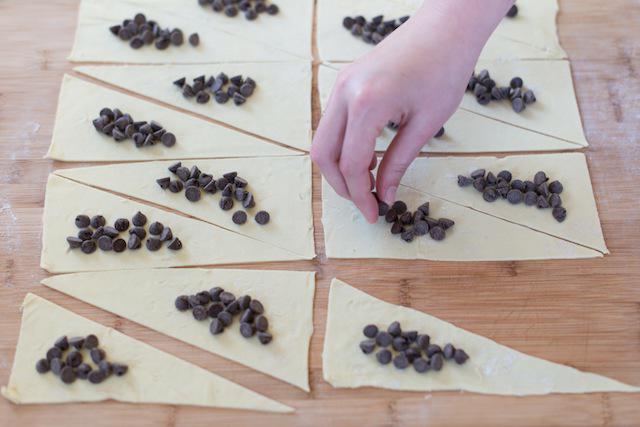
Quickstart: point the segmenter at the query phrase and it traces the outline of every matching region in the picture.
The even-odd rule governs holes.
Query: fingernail
[[[395,201],[396,194],[397,190],[397,187],[393,186],[387,189],[385,193],[385,202],[390,205]]]

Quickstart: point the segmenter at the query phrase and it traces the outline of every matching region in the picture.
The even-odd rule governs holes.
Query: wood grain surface
[[[79,314],[88,317],[297,408],[295,415],[279,415],[186,407],[113,403],[18,406],[0,398],[0,426],[68,425],[184,426],[200,424],[323,425],[468,425],[483,426],[516,425],[625,426],[640,425],[640,396],[617,394],[559,395],[525,398],[485,396],[466,393],[411,393],[367,388],[355,390],[334,389],[322,379],[321,356],[329,281],[336,276],[375,296],[424,311],[529,354],[640,386],[640,55],[640,5],[635,0],[562,0],[559,27],[561,42],[569,54],[582,116],[591,147],[586,151],[605,237],[612,254],[603,259],[567,261],[454,263],[418,261],[363,260],[327,260],[324,254],[318,172],[314,172],[314,208],[317,261],[244,265],[248,268],[316,270],[317,286],[314,314],[315,331],[310,350],[310,394],[237,364],[189,346],[39,285],[46,274],[39,266],[42,209],[46,176],[55,168],[77,166],[42,160],[50,140],[61,76],[73,66],[65,59],[70,50],[76,24],[78,1],[68,0],[0,0],[0,261],[0,384],[7,383],[19,329],[19,306],[25,294],[31,291]],[[314,123],[318,121],[317,90],[314,97]]]

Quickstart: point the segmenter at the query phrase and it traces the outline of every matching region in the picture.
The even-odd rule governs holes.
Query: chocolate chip
[[[74,337],[70,339],[69,340],[69,345],[74,348],[78,350],[82,349],[84,344],[84,337]]]
[[[507,12],[506,15],[507,17],[512,18],[518,15],[518,9],[517,5],[513,4]]]
[[[224,327],[225,326],[229,326],[232,322],[232,314],[227,311],[222,311],[224,312],[219,313],[217,317],[217,319],[221,321]]]
[[[128,372],[128,366],[125,364],[117,363],[113,363],[112,366],[112,371],[115,376],[120,377],[124,375]]]
[[[550,205],[547,198],[546,197],[542,195],[538,195],[537,199],[536,204],[539,209],[545,209],[550,207]]]
[[[88,215],[77,215],[75,219],[75,225],[79,228],[81,229],[89,227],[91,221]]]
[[[457,364],[464,364],[469,358],[469,357],[465,351],[461,349],[456,349],[454,355],[454,359]]]
[[[430,367],[435,371],[440,371],[442,368],[444,360],[441,353],[437,353],[432,356],[431,355],[430,363]]]
[[[104,216],[100,215],[96,215],[91,218],[90,223],[91,227],[96,228],[103,227],[106,223]]]
[[[403,352],[404,354],[407,358],[409,362],[409,363],[413,363],[413,361],[421,356],[421,351],[418,349],[413,347],[408,349]]]
[[[425,359],[421,357],[418,357],[413,360],[412,364],[416,372],[421,373],[427,372],[430,368],[429,362]]]
[[[144,227],[133,227],[133,228],[129,230],[129,234],[138,236],[140,239],[144,239],[146,236],[146,229],[145,231]]]
[[[110,376],[112,372],[112,364],[106,360],[103,360],[98,363],[98,369],[104,373],[106,377]]]
[[[151,237],[152,238],[147,239],[146,242],[146,248],[150,251],[156,251],[160,249],[162,245],[162,243],[160,239]]]
[[[174,303],[175,307],[180,311],[185,311],[189,309],[190,305],[188,301],[188,296],[186,295],[182,295],[177,297]]]
[[[167,147],[171,147],[175,145],[176,141],[176,139],[175,135],[169,132],[167,132],[162,135],[161,140],[162,144]]]
[[[184,187],[182,181],[174,180],[170,182],[169,186],[169,190],[173,193],[177,193],[181,191],[182,191],[183,187]]]
[[[223,288],[219,287],[213,287],[215,288],[211,288],[209,291],[211,297],[211,301],[216,302],[221,301],[220,296],[224,290]]]
[[[217,318],[217,317],[220,313],[224,311],[224,306],[222,303],[218,302],[213,302],[209,307],[207,311],[208,316],[212,318]]]
[[[473,171],[470,175],[470,177],[474,179],[474,180],[478,178],[482,178],[485,176],[486,170],[484,169],[480,169]]]
[[[258,338],[261,344],[266,345],[270,343],[272,341],[273,337],[269,332],[259,332],[258,334]]]
[[[444,127],[441,127],[438,131],[434,136],[434,138],[440,138],[444,135],[445,131]]]
[[[454,356],[455,351],[455,347],[451,344],[450,343],[445,345],[442,352],[445,359],[448,360],[453,358]]]
[[[558,194],[562,193],[563,189],[563,186],[561,182],[556,180],[556,181],[551,182],[548,186],[549,191],[552,193]]]
[[[429,227],[426,221],[421,220],[414,223],[413,231],[415,235],[420,236],[426,235],[429,230]]]
[[[82,379],[87,379],[89,374],[92,370],[91,366],[85,363],[82,363],[77,367],[75,371],[77,378]]]
[[[104,235],[104,227],[99,227],[92,233],[91,238],[92,239],[96,240],[103,235]]]
[[[84,348],[88,349],[92,349],[98,346],[99,345],[99,341],[96,335],[90,334],[85,337],[84,346]]]
[[[377,335],[379,331],[377,326],[373,324],[370,324],[365,326],[363,330],[363,334],[368,338],[375,338]]]
[[[401,232],[401,236],[402,240],[406,242],[410,242],[414,240],[415,236],[415,232],[412,230],[408,230]]]
[[[523,85],[523,80],[519,77],[513,77],[510,81],[510,87],[515,89],[516,88],[521,88]]]
[[[376,358],[379,363],[383,365],[386,365],[390,363],[392,359],[392,353],[387,349],[382,349],[376,353]]]
[[[474,180],[468,177],[462,175],[458,175],[457,181],[459,186],[461,187],[465,187],[473,184],[474,182]]]
[[[264,211],[259,211],[255,216],[255,220],[258,224],[263,225],[267,224],[270,220],[270,214],[267,212],[263,210]]]
[[[216,318],[214,318],[211,323],[209,329],[211,334],[213,335],[217,335],[223,332],[224,330],[224,326],[221,320]]]
[[[559,206],[552,209],[552,215],[558,222],[562,222],[566,219],[567,213],[566,209],[563,207]]]
[[[440,226],[437,226],[430,228],[429,233],[432,239],[437,241],[441,241],[442,240],[446,237],[446,233],[444,229],[443,230]]]
[[[391,345],[392,341],[393,338],[391,334],[386,331],[379,331],[375,338],[378,345],[385,347]]]
[[[97,243],[98,247],[103,251],[111,251],[113,248],[113,241],[111,237],[104,235],[99,238],[98,237]]]
[[[360,345],[360,348],[364,354],[368,354],[372,353],[375,349],[376,348],[376,344],[375,340],[371,339],[367,339],[360,342],[359,347]]]
[[[180,88],[182,88],[183,87],[186,81],[186,79],[185,77],[181,77],[172,83]],[[175,172],[174,170],[173,172]]]
[[[548,181],[548,177],[547,177],[545,172],[541,171],[540,171],[535,174],[534,179],[533,181],[536,187],[545,182]]]
[[[201,192],[199,188],[195,186],[187,186],[185,190],[185,197],[191,202],[196,202],[200,200],[201,196]]]
[[[52,347],[47,351],[46,355],[46,359],[50,362],[55,358],[61,358],[62,356],[62,350],[61,350],[57,347]]]
[[[481,177],[477,177],[479,178],[475,178],[473,182],[473,186],[477,191],[482,192],[485,190],[486,186],[486,182],[485,178]]]
[[[264,312],[264,308],[262,304],[259,300],[255,299],[252,299],[249,305],[249,307],[254,313],[259,314],[263,314]]]
[[[67,242],[68,243],[70,248],[73,249],[80,248],[84,240],[80,238],[74,236],[70,236],[66,238]]]
[[[507,194],[507,200],[512,204],[518,204],[522,202],[524,198],[524,197],[523,193],[519,190],[515,189],[511,189]]]
[[[73,367],[67,365],[63,368],[61,369],[60,373],[60,377],[62,381],[66,384],[70,384],[74,382],[76,379],[76,375],[74,370]]]
[[[199,45],[200,41],[200,39],[198,33],[194,33],[189,36],[188,40],[190,44],[191,45],[195,47]]]
[[[562,205],[562,201],[560,196],[558,194],[554,193],[552,193],[549,198],[549,203],[552,208],[554,208],[558,207]]]
[[[452,220],[447,218],[440,218],[438,221],[438,226],[445,230],[446,230],[454,226],[455,224],[456,223]]]
[[[161,234],[164,229],[164,225],[162,223],[158,222],[153,222],[149,227],[149,233],[152,235],[156,236]]]
[[[392,337],[400,336],[401,332],[402,332],[400,324],[398,321],[394,321],[388,326],[387,331]]]
[[[398,217],[398,214],[396,210],[392,208],[390,209],[389,209],[385,215],[385,220],[387,223],[391,223],[396,221]]]
[[[239,321],[249,323],[253,322],[254,316],[254,314],[251,309],[248,309],[244,310]],[[237,300],[236,302],[238,306],[238,313],[241,309],[240,304]]]
[[[147,221],[147,220],[146,216],[139,211],[133,216],[132,221],[133,225],[138,226],[140,227],[145,225]]]
[[[395,201],[391,207],[398,215],[401,215],[407,211],[407,204],[402,201]]]
[[[226,211],[232,209],[234,203],[232,198],[230,197],[222,197],[219,202],[219,206],[221,209]]]
[[[200,305],[198,305],[194,307],[193,308],[192,314],[195,320],[201,321],[206,319],[209,317],[208,314],[207,310],[204,306]]]
[[[394,366],[398,369],[406,369],[409,365],[409,361],[405,354],[401,353],[400,353],[393,358],[393,362]]]
[[[88,375],[88,379],[90,383],[94,384],[98,384],[102,382],[103,382],[106,377],[105,373],[100,370],[92,370]]]
[[[483,199],[488,202],[494,202],[498,199],[498,194],[494,188],[490,187],[484,189],[483,194]]]
[[[50,365],[49,361],[45,358],[38,360],[36,364],[36,371],[41,374],[47,373],[50,369]]]
[[[520,113],[525,110],[526,106],[525,103],[522,98],[514,98],[512,101],[512,106],[513,110],[517,113]]]
[[[128,243],[127,245],[129,249],[134,250],[139,249],[141,246],[141,240],[139,236],[135,234],[132,233],[129,238]]]
[[[401,336],[397,336],[393,339],[392,344],[392,346],[394,350],[399,351],[403,351],[407,349],[408,349],[409,345],[408,341],[403,337]]]
[[[263,332],[267,331],[269,324],[268,319],[263,315],[258,315],[255,319],[254,323],[257,330],[261,332]]]
[[[427,350],[430,344],[430,336],[425,334],[422,334],[418,336],[416,340],[416,345],[417,343],[418,347],[425,351]]]
[[[241,322],[240,327],[240,332],[243,337],[248,338],[252,337],[255,333],[256,332],[254,327],[251,323]]]
[[[86,254],[90,254],[94,252],[97,248],[96,242],[92,240],[86,240],[82,242],[81,247],[81,251]]]
[[[405,230],[405,228],[399,222],[395,222],[392,226],[390,230],[391,234],[395,235],[400,234],[402,234]]]
[[[66,358],[66,365],[70,366],[74,368],[78,366],[82,363],[83,359],[82,355],[78,350],[74,350],[70,352],[69,353]]]
[[[538,196],[534,191],[529,191],[525,193],[524,198],[525,205],[530,206],[536,205]]]
[[[61,359],[56,357],[57,358],[53,358],[50,362],[50,367],[52,372],[56,375],[60,375],[60,374],[62,370],[65,366],[65,364]]]
[[[279,12],[279,8],[275,3],[274,5],[273,3],[268,6],[267,5],[266,12],[270,15],[274,15],[278,13]]]

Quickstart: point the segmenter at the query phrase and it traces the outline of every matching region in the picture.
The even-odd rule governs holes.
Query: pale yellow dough
[[[312,318],[315,283],[314,272],[271,271],[221,269],[155,269],[149,270],[80,273],[54,276],[43,280],[43,284],[93,305],[205,350],[222,356],[292,384],[309,392],[308,371],[308,359],[309,341],[314,328]],[[178,295],[190,295],[219,286],[239,297],[243,295],[249,295],[263,302],[269,323],[269,331],[275,338],[267,345],[261,345],[256,337],[249,339],[242,337],[239,332],[239,316],[224,333],[214,336],[209,332],[209,321],[197,322],[189,311],[179,312],[173,303]],[[145,301],[146,310],[141,310],[136,301]],[[117,299],[116,295],[127,295]]]
[[[353,204],[337,195],[329,185],[323,181],[323,221],[327,256],[334,258],[389,258],[461,261],[553,259],[565,259],[599,257],[608,252],[603,237],[584,155],[579,153],[505,157],[501,160],[493,157],[417,158],[409,168],[399,187],[397,199],[404,200],[412,211],[426,201],[430,201],[432,218],[446,217],[455,221],[455,226],[447,232],[446,239],[438,242],[428,237],[418,237],[410,244],[389,232],[390,225],[381,217],[375,225],[369,225]],[[551,178],[560,180],[566,190],[560,195],[568,212],[567,219],[559,224],[549,211],[521,205],[512,205],[502,199],[488,204],[473,187],[460,188],[457,184],[457,174],[469,174],[477,168],[485,168],[495,174],[504,169],[510,170],[515,178],[531,179],[537,170],[544,170]]]
[[[33,294],[27,294],[22,307],[23,314],[20,335],[8,384],[2,388],[2,396],[17,404],[94,402],[112,399],[123,402],[216,407],[275,412],[292,412],[293,408],[272,400],[205,370],[116,331],[77,315]],[[93,334],[97,336],[110,361],[124,363],[130,366],[127,374],[121,377],[112,377],[97,386],[81,379],[69,385],[64,384],[53,373],[39,374],[35,368],[36,361],[42,358],[55,340],[62,335],[80,336]]]
[[[573,368],[527,355],[422,312],[382,301],[352,287],[336,278],[331,283],[323,355],[323,378],[335,387],[354,388],[368,386],[399,390],[426,391],[457,390],[496,395],[541,395],[553,393],[640,392],[640,388],[632,386],[592,373],[582,372]],[[365,325],[372,323],[384,329],[393,321],[399,321],[404,330],[416,330],[430,335],[432,342],[442,344],[451,343],[467,352],[470,358],[463,366],[449,361],[440,372],[429,371],[425,374],[418,374],[411,366],[405,370],[398,370],[392,365],[381,366],[376,360],[374,355],[364,355],[357,344],[365,338],[362,332]]]
[[[255,196],[256,206],[247,210],[248,218],[246,224],[236,225],[231,219],[232,213],[243,207],[236,201],[232,211],[223,211],[217,206],[221,196],[219,191],[213,195],[203,194],[201,200],[195,203],[186,199],[184,192],[176,193],[161,189],[156,182],[157,178],[165,177],[178,178],[167,170],[176,161],[148,162],[57,170],[55,174],[75,181],[111,191],[175,210],[243,235],[291,252],[303,259],[310,259],[315,256],[311,199],[311,162],[308,156],[290,156],[286,157],[270,157],[183,161],[183,165],[190,168],[195,164],[204,172],[212,174],[217,178],[230,171],[235,171],[250,183],[248,189]],[[254,216],[261,209],[270,213],[270,221],[265,227],[255,223]]]
[[[476,67],[477,72],[486,67],[499,83],[507,85],[512,77],[519,75],[524,79],[526,87],[532,89],[538,98],[537,102],[519,114],[513,111],[509,102],[493,102],[487,106],[478,105],[471,93],[465,94],[462,104],[449,120],[444,124],[446,134],[441,138],[433,138],[426,142],[421,151],[428,152],[499,152],[573,150],[589,146],[584,134],[574,91],[569,62],[561,60],[547,61],[522,61],[509,62],[491,61],[480,61]],[[326,63],[319,66],[318,84],[322,110],[326,108],[333,87],[339,71],[348,64]],[[395,132],[385,127],[377,141],[376,151],[386,150],[395,136]]]
[[[296,254],[202,221],[175,214],[74,182],[51,174],[46,187],[42,240],[41,267],[52,273],[110,270],[143,269],[165,267],[294,260],[304,258]],[[94,215],[102,214],[110,224],[120,217],[130,218],[138,211],[143,212],[151,222],[158,221],[171,228],[173,232],[183,243],[183,248],[178,251],[171,251],[165,245],[158,251],[152,252],[143,247],[137,250],[127,250],[122,253],[108,252],[97,250],[88,256],[79,250],[70,250],[65,237],[75,235],[78,230],[74,223],[75,217],[80,214]],[[122,238],[128,239],[127,232],[121,234]]]
[[[132,96],[97,85],[66,74],[62,81],[52,139],[47,158],[66,161],[94,161],[98,162],[165,159],[239,157],[296,155],[300,153],[246,134],[184,114]],[[131,139],[118,143],[112,138],[97,132],[91,122],[104,107],[117,108],[132,115],[134,120],[157,121],[176,136],[178,142],[172,147],[166,147],[159,142],[152,147],[136,148]]]
[[[77,72],[133,92],[204,116],[267,139],[296,148],[309,151],[311,141],[311,94],[312,74],[310,62],[306,61],[293,62],[253,63],[219,63],[204,65],[166,65],[150,66],[140,65],[118,66],[83,66],[74,68]],[[198,104],[194,98],[185,98],[178,87],[171,83],[179,78],[186,77],[188,81],[201,75],[216,75],[222,71],[231,76],[238,75],[249,76],[255,80],[257,84],[255,91],[245,104],[237,107],[231,100],[224,104],[219,104],[212,98],[207,104]]]
[[[556,16],[558,9],[557,0],[518,0],[519,14],[514,18],[504,18],[488,41],[481,54],[481,58],[506,60],[515,59],[560,59],[568,57],[558,42],[556,26]],[[317,14],[317,38],[320,58],[325,61],[350,62],[369,52],[373,46],[352,35],[342,25],[343,17],[363,15],[367,20],[381,14],[387,19],[394,19],[413,14],[422,4],[422,0],[319,0]]]
[[[311,37],[313,6],[313,0],[282,0],[278,2],[281,11],[275,16],[265,15],[252,22],[245,19],[242,13],[234,18],[228,18],[222,13],[214,13],[210,7],[200,7],[197,1],[171,0],[83,0],[80,6],[75,42],[69,60],[83,62],[162,63],[205,63],[227,61],[256,61],[261,62],[311,59]],[[156,20],[162,28],[179,28],[184,32],[185,43],[180,47],[172,46],[160,51],[153,46],[145,46],[136,50],[110,32],[109,27],[119,24],[125,19],[131,19],[140,12],[145,14],[148,20]],[[198,47],[192,47],[186,40],[191,33],[199,33],[200,43]]]

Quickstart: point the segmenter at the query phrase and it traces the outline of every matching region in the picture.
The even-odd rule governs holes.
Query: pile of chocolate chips
[[[209,103],[212,93],[217,103],[224,104],[231,98],[236,106],[244,104],[248,98],[252,95],[256,87],[256,82],[250,77],[243,78],[243,75],[237,75],[230,78],[223,72],[214,77],[213,75],[208,78],[204,75],[194,78],[192,84],[187,84],[185,76],[173,82],[173,84],[180,88],[184,97],[189,98],[195,97],[197,102],[201,104]]]
[[[378,362],[384,366],[392,362],[397,369],[405,369],[411,364],[418,373],[425,373],[430,370],[437,371],[441,370],[445,361],[453,360],[461,366],[470,358],[464,350],[455,348],[452,344],[447,344],[443,347],[431,343],[429,334],[420,334],[416,331],[402,331],[400,323],[395,321],[389,325],[386,331],[379,329],[375,324],[370,324],[364,327],[363,333],[367,339],[360,342],[360,348],[364,354],[372,354],[378,347],[382,347],[375,355]]]
[[[212,317],[210,328],[211,334],[216,335],[223,333],[225,329],[231,325],[234,315],[240,315],[240,332],[243,337],[248,338],[256,335],[261,344],[265,345],[272,341],[272,334],[268,332],[269,322],[264,314],[265,310],[261,302],[246,295],[240,296],[237,300],[233,293],[226,291],[220,287],[215,287],[208,291],[204,290],[194,295],[179,295],[175,301],[175,307],[180,311],[192,310],[192,316],[200,322]]]
[[[526,106],[536,102],[536,98],[532,90],[525,90],[523,80],[519,77],[513,77],[510,82],[510,86],[498,87],[495,82],[490,76],[489,71],[485,69],[477,74],[472,74],[466,90],[474,93],[477,102],[482,105],[488,105],[491,101],[510,100],[512,107],[515,112],[519,113],[525,110]]]
[[[385,20],[383,15],[379,15],[368,21],[362,16],[350,17],[346,16],[343,20],[343,27],[352,33],[351,34],[362,39],[365,43],[374,44],[378,44],[387,36],[404,23],[411,17],[405,16],[397,19]]]
[[[552,215],[558,222],[562,222],[566,219],[567,211],[562,205],[562,200],[560,196],[563,190],[562,182],[556,180],[548,183],[549,179],[544,171],[537,172],[532,180],[513,179],[510,171],[504,170],[495,175],[491,172],[487,173],[485,169],[479,169],[472,172],[470,176],[458,175],[458,186],[463,187],[472,186],[483,195],[483,199],[488,202],[494,202],[500,197],[512,204],[518,204],[523,203],[528,206],[536,205],[540,209],[552,208]]]
[[[80,248],[83,253],[88,254],[94,253],[98,247],[104,251],[112,251],[119,253],[127,249],[134,250],[141,248],[142,243],[147,236],[147,231],[144,227],[147,223],[147,217],[138,211],[132,218],[133,227],[131,229],[129,220],[125,218],[120,218],[115,221],[113,226],[106,225],[106,221],[103,215],[96,215],[91,218],[87,215],[81,214],[75,217],[75,225],[80,229],[77,236],[70,236],[66,238],[71,250]],[[148,233],[152,236],[146,239],[145,245],[149,251],[158,251],[164,242],[171,242],[166,246],[171,250],[179,250],[183,247],[180,240],[172,235],[172,230],[159,222],[152,222],[148,228]],[[128,230],[129,234],[128,242],[118,236]]]
[[[181,46],[184,42],[184,36],[182,30],[178,29],[162,29],[154,20],[148,20],[144,14],[138,12],[133,19],[124,19],[121,25],[114,25],[109,28],[110,32],[124,41],[129,41],[129,45],[134,49],[138,49],[145,45],[149,45],[154,44],[157,49],[162,50],[167,49],[170,45]],[[198,45],[200,40],[197,33],[194,33],[189,36],[188,42],[194,47]]]
[[[221,190],[221,198],[218,206],[223,210],[227,211],[232,209],[234,205],[234,199],[242,204],[243,209],[252,209],[255,205],[254,195],[247,190],[249,183],[235,172],[229,172],[216,179],[210,174],[204,173],[195,165],[190,169],[177,162],[167,169],[179,178],[173,180],[169,177],[160,178],[155,181],[163,189],[177,194],[184,189],[186,198],[193,203],[201,200],[202,192],[214,194]],[[242,210],[236,210],[232,216],[232,221],[239,226],[247,222],[247,213]],[[255,216],[255,221],[260,225],[266,225],[270,220],[270,214],[262,209]]]
[[[228,17],[236,17],[240,11],[244,13],[245,18],[248,20],[255,20],[258,16],[260,14],[266,13],[270,15],[276,15],[279,11],[279,7],[273,3],[267,5],[266,0],[198,0],[198,3],[202,6],[211,6],[213,11],[218,12],[223,12]]]
[[[387,125],[388,128],[394,131],[396,131],[399,129],[399,125],[395,123],[390,121]],[[432,137],[436,138],[440,138],[444,135],[445,131],[445,127],[441,127],[439,131]]]
[[[406,242],[412,242],[416,236],[428,235],[433,239],[437,241],[443,240],[446,236],[446,230],[454,226],[454,221],[446,218],[434,219],[429,217],[429,201],[421,205],[414,212],[408,211],[406,203],[402,201],[397,201],[390,207],[385,202],[378,200],[378,212],[379,216],[384,216],[387,223],[392,223],[391,230],[391,234],[399,234],[402,239]]]
[[[108,362],[105,358],[106,354],[104,350],[99,348],[99,339],[93,334],[82,337],[74,337],[69,339],[65,336],[60,337],[46,353],[46,357],[37,361],[36,366],[37,373],[44,374],[50,371],[59,377],[65,384],[71,384],[77,379],[86,379],[93,384],[99,384],[113,374],[119,377],[125,375],[128,371],[128,365]],[[97,369],[84,362],[83,350],[88,350],[91,360],[97,365]]]
[[[165,130],[159,122],[134,121],[132,117],[128,113],[124,113],[117,108],[111,109],[105,107],[99,111],[99,116],[93,120],[94,127],[99,132],[112,137],[117,143],[125,140],[131,138],[137,148],[152,146],[159,142],[167,147],[171,147],[176,144],[176,139],[175,135]]]

